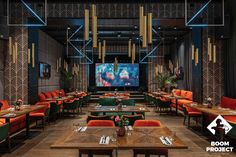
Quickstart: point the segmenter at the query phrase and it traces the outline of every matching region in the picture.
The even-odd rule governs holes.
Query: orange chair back
[[[115,125],[113,121],[111,120],[90,120],[87,125],[87,126],[96,127],[115,127]]]
[[[161,122],[158,120],[136,120],[134,124],[134,127],[160,127],[161,126]]]

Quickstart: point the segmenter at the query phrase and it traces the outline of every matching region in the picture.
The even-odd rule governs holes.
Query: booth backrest
[[[236,99],[231,98],[223,96],[222,95],[221,102],[221,107],[225,108],[229,108],[233,110],[236,110]]]
[[[2,105],[1,110],[4,110],[10,108],[10,106],[7,100],[0,100],[0,101],[3,106]]]
[[[176,89],[175,89],[172,91],[175,95],[184,97],[184,98],[192,101],[193,99],[193,93],[191,91]]]

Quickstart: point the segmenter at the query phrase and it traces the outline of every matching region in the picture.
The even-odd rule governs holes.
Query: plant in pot
[[[61,79],[63,86],[64,84],[64,90],[65,88],[66,92],[73,91],[71,90],[72,88],[72,84],[73,76],[72,72],[68,71],[67,71],[63,69],[64,70],[61,70],[62,75],[62,79]]]
[[[170,92],[172,88],[176,88],[177,86],[176,80],[176,76],[175,75],[171,75],[168,73],[158,73],[154,78],[151,84],[157,84],[158,88],[159,88],[163,91],[165,91]]]
[[[121,137],[125,135],[126,131],[125,128],[126,125],[127,127],[129,123],[128,119],[122,116],[117,115],[115,119],[115,123],[119,126],[119,129],[117,131],[117,135]]]

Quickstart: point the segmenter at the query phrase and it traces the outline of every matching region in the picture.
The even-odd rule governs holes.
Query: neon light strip
[[[204,10],[209,4],[212,0],[210,0],[196,13],[187,23],[187,25],[191,22]]]
[[[45,25],[46,25],[45,22],[40,18],[42,17],[40,17],[33,11],[31,7],[26,4],[23,0],[21,0],[21,1],[28,10],[37,18],[39,19],[37,20],[39,20]],[[32,25],[31,24],[31,26],[32,26]]]

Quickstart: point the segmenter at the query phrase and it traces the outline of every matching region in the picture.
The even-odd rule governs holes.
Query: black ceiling
[[[101,19],[98,25],[98,38],[102,40],[106,40],[107,44],[126,45],[129,39],[137,40],[137,43],[139,38],[138,19],[133,19],[133,24],[125,24],[125,20],[122,24],[122,19],[117,20],[111,19]],[[170,44],[183,37],[190,30],[184,26],[183,20],[169,19],[165,19],[165,21],[163,19],[158,21],[159,25],[155,25],[155,21],[153,27],[157,32],[157,34],[153,33],[153,39],[154,43],[157,43],[164,38],[165,40],[165,44]],[[49,17],[48,21],[48,25],[42,28],[42,30],[61,43],[65,45],[67,36],[66,33],[67,28],[70,27],[69,34],[73,34],[80,26],[81,19],[59,19],[61,18],[55,19],[56,18],[50,19]],[[83,28],[72,38],[77,39],[83,39]],[[110,21],[109,23],[105,21]],[[163,20],[164,22],[159,22]]]

